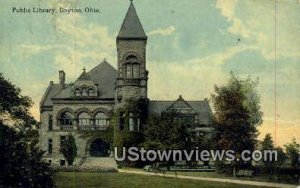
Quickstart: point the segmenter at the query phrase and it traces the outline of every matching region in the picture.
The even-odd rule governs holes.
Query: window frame
[[[48,153],[50,156],[53,152],[53,140],[52,139],[48,139]]]
[[[53,116],[51,115],[49,115],[48,120],[48,129],[49,131],[53,130]]]

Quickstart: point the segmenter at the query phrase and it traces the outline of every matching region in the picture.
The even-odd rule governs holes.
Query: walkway
[[[258,186],[267,187],[271,187],[290,188],[295,188],[297,187],[296,185],[277,183],[265,182],[261,182],[244,180],[240,180],[217,178],[202,177],[190,176],[179,175],[175,176],[174,174],[167,174],[148,172],[132,170],[118,169],[118,172],[125,173],[139,174],[144,175],[148,175],[159,176],[177,178],[188,179],[206,181],[210,181],[226,183],[230,183],[248,185]]]

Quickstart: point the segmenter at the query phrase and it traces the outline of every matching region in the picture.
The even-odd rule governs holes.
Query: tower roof
[[[145,33],[141,23],[139,19],[135,8],[132,2],[131,0],[131,2],[126,15],[118,35],[117,38],[118,39],[147,39],[147,37]]]

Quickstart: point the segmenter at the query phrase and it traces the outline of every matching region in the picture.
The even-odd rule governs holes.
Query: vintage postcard
[[[296,0],[116,0],[8,0],[0,0],[0,56],[0,187],[203,187],[297,187],[300,182],[300,2]]]

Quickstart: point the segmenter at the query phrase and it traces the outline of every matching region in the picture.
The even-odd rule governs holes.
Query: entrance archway
[[[95,157],[108,157],[109,155],[109,144],[108,144],[101,139],[96,139],[91,142],[89,152],[90,156]]]

